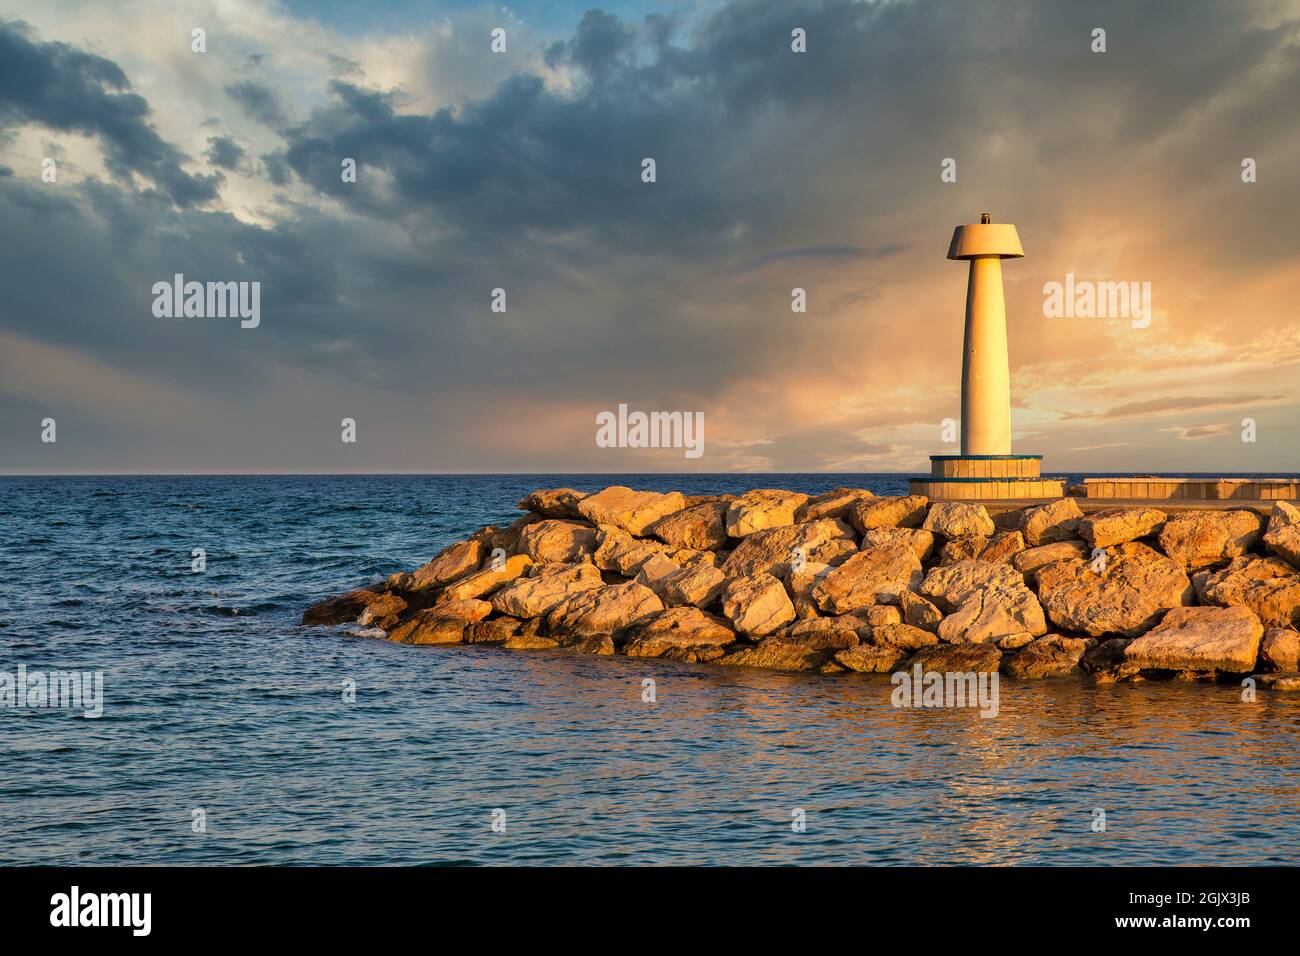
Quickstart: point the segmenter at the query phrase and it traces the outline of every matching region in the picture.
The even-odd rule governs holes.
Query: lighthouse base
[[[1051,499],[1065,496],[1065,479],[1041,477],[1041,455],[940,455],[931,457],[931,477],[909,481],[909,493],[939,500]]]

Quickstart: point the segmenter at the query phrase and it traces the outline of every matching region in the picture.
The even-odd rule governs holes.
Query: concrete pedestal
[[[931,456],[931,478],[909,480],[909,493],[939,500],[1046,499],[1063,497],[1065,493],[1065,479],[1041,477],[1041,455],[945,455]]]

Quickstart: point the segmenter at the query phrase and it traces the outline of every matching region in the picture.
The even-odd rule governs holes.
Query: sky
[[[350,3],[339,0],[127,0],[0,3],[0,473],[927,471],[929,454],[955,454],[943,421],[958,418],[966,264],[945,259],[954,226],[991,216],[1017,225],[1026,257],[1004,262],[1016,452],[1041,455],[1049,472],[1296,472],[1300,454],[1300,0],[1156,3],[720,0],[713,2]],[[703,452],[598,445],[597,416],[619,408],[703,415]],[[187,281],[259,283],[257,327],[230,317],[157,316],[155,285],[181,273]],[[1073,281],[1150,283],[1151,319],[1045,315],[1046,286]],[[792,310],[792,289],[805,290],[807,311]],[[505,30],[505,52],[492,51],[493,29]],[[193,52],[193,29],[205,30],[206,51]]]

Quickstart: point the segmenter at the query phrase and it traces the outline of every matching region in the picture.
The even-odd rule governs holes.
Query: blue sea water
[[[65,710],[0,708],[0,864],[1252,864],[1300,862],[1300,700],[1282,693],[1246,703],[1234,687],[1164,683],[1094,686],[1075,679],[1001,684],[1000,716],[984,720],[975,710],[895,710],[885,678],[781,674],[737,668],[465,646],[412,648],[297,624],[304,607],[317,599],[415,565],[482,524],[510,522],[516,501],[533,487],[625,485],[693,493],[771,486],[814,492],[845,484],[901,492],[906,475],[185,477],[0,478],[0,669],[103,670],[105,712],[93,720]],[[207,571],[191,573],[194,548],[207,551]],[[656,680],[657,702],[642,702],[642,680]],[[1093,832],[1094,810],[1105,810],[1106,831]],[[496,808],[505,810],[505,833],[491,828]],[[356,702],[344,702],[343,682],[355,681]],[[804,833],[791,827],[797,809],[807,816]]]

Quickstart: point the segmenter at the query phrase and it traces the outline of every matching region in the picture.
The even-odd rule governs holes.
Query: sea
[[[776,486],[814,493],[844,485],[900,494],[908,476],[875,474],[31,477],[0,477],[0,675],[99,674],[98,717],[73,707],[0,705],[0,864],[175,865],[983,865],[1300,864],[1300,696],[1262,692],[1251,701],[1240,686],[1155,682],[1098,686],[1080,678],[1000,683],[997,717],[973,708],[895,708],[888,676],[787,674],[740,668],[475,646],[415,647],[357,635],[357,627],[303,628],[298,622],[309,603],[417,565],[484,524],[512,521],[519,498],[539,486],[595,490],[610,484],[700,494]]]

